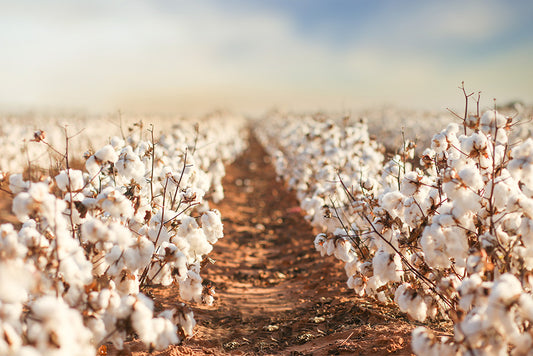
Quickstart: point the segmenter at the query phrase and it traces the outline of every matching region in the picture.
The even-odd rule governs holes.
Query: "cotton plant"
[[[218,142],[211,135],[186,138],[181,142],[172,142],[171,138],[144,139],[140,128],[134,129],[129,137],[113,137],[101,148],[86,152],[85,170],[76,170],[68,166],[68,152],[62,157],[67,166],[51,177],[42,176],[41,182],[32,182],[15,173],[2,177],[2,183],[14,193],[13,212],[23,225],[19,230],[8,224],[0,226],[0,283],[11,286],[0,293],[0,328],[4,336],[0,341],[0,354],[70,354],[74,346],[85,354],[95,353],[97,347],[109,342],[119,349],[135,334],[151,349],[161,349],[192,336],[195,322],[192,310],[184,302],[213,304],[214,288],[203,283],[201,269],[214,244],[224,235],[220,212],[210,209],[206,195],[222,198],[221,180],[224,173],[221,163],[234,159],[245,146],[241,119],[224,128],[228,136]],[[167,310],[156,312],[153,301],[143,292],[152,285],[171,286],[178,286],[181,301]],[[215,169],[204,170],[197,161]],[[42,144],[47,135],[40,133]],[[219,148],[223,154],[217,155]]]

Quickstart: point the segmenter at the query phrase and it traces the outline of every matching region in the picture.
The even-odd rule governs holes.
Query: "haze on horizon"
[[[76,2],[61,0],[0,0],[0,110],[76,109],[94,112],[107,111],[198,113],[220,108],[242,111],[262,111],[275,107],[290,109],[328,109],[337,110],[388,104],[409,108],[430,108],[441,109],[461,102],[457,87],[463,80],[470,91],[482,90],[485,102],[495,98],[501,103],[516,99],[533,104],[533,24],[533,3],[527,0],[511,1],[482,0],[464,1],[374,1],[324,0],[308,2],[295,0],[251,1],[239,0],[175,1],[167,0],[143,1],[139,0],[121,1],[99,0]]]

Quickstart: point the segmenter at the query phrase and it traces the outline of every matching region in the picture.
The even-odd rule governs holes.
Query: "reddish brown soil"
[[[196,335],[182,344],[154,354],[159,355],[253,355],[257,354],[294,355],[410,355],[410,332],[414,325],[390,306],[380,305],[373,301],[357,297],[346,288],[346,279],[342,264],[333,258],[322,258],[313,248],[314,231],[299,211],[296,197],[277,181],[274,170],[261,146],[252,138],[249,150],[232,165],[228,167],[224,183],[226,198],[216,206],[222,213],[226,237],[217,242],[211,256],[217,262],[204,269],[203,276],[215,283],[217,293],[214,307],[193,306],[197,322]],[[178,291],[170,289],[160,290],[153,290],[165,304],[174,302]],[[134,355],[144,355],[147,351],[137,342],[131,342],[129,346]]]

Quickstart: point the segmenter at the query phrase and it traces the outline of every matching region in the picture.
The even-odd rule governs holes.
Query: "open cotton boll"
[[[198,259],[201,259],[203,255],[208,254],[214,248],[207,240],[206,236],[204,232],[198,225],[195,219],[188,216],[184,216],[181,221],[181,225],[179,227],[177,231],[177,236],[185,239],[189,244],[188,256],[190,264],[194,262]]]
[[[124,258],[126,266],[131,270],[134,271],[138,270],[148,265],[150,262],[155,249],[154,244],[146,237],[141,235],[137,237],[135,241],[129,247],[124,250]]]
[[[23,178],[22,174],[11,174],[9,177],[9,188],[12,193],[16,195],[28,189],[30,185],[30,181],[24,181]]]
[[[216,241],[224,236],[223,229],[223,225],[221,219],[221,213],[217,210],[213,210],[207,212],[203,214],[200,220],[202,225],[202,229],[208,241],[212,244],[216,243]]]
[[[458,175],[465,185],[477,192],[484,187],[484,183],[483,178],[478,168],[474,165],[467,165],[458,172]]]
[[[511,303],[516,302],[520,296],[523,290],[520,282],[517,277],[509,273],[502,274],[495,282],[488,301],[492,304],[496,304],[500,305],[507,306]]]
[[[401,213],[403,209],[403,201],[405,197],[401,192],[397,191],[394,191],[387,193],[381,197],[381,206],[394,218],[398,217]]]
[[[493,135],[496,129],[501,129],[506,126],[507,121],[506,117],[495,110],[490,110],[485,112],[482,116],[480,120],[480,127],[483,132],[489,134]]]
[[[33,287],[37,281],[33,273],[33,268],[30,266],[25,264],[20,260],[4,261],[0,262],[0,285],[3,286],[0,290],[0,302],[7,303],[16,303],[23,302],[27,300]]]
[[[96,158],[97,162],[105,163],[109,162],[114,163],[118,160],[118,155],[112,145],[107,144],[99,150],[95,152],[94,157]]]
[[[127,146],[123,148],[115,165],[119,174],[123,176],[128,179],[133,179],[137,182],[142,184],[145,172],[145,167],[138,155],[134,153],[131,146]]]
[[[415,290],[407,283],[403,283],[396,289],[395,293],[394,300],[399,306],[401,311],[406,313],[410,316],[418,321],[423,322],[427,317],[428,307],[425,300],[419,292]]]
[[[187,278],[183,281],[179,281],[179,287],[180,296],[183,300],[188,301],[193,301],[199,304],[202,300],[202,292],[203,288],[202,283],[202,279],[199,273],[199,265],[193,265],[187,273]]]
[[[374,275],[379,276],[380,280],[384,282],[399,282],[403,274],[403,270],[400,256],[397,253],[391,254],[381,249],[379,249],[372,260],[372,263],[374,271]]]
[[[314,242],[315,249],[319,252],[320,252],[322,257],[326,255],[327,253],[327,246],[326,248],[327,242],[327,238],[326,234],[322,233],[320,233],[315,237]],[[533,228],[533,222],[532,224],[532,230]]]
[[[70,186],[70,191],[77,191],[82,190],[85,184],[82,171],[78,170],[68,169],[70,170],[63,170],[55,177],[56,183],[59,189],[65,192],[65,191],[69,190],[69,184]]]
[[[107,187],[98,195],[96,199],[98,204],[104,211],[108,213],[113,217],[118,218],[122,216],[128,218],[132,217],[134,210],[131,201],[126,198],[120,191],[112,187]]]
[[[30,307],[30,315],[33,317],[28,319],[27,339],[37,349],[39,353],[49,355],[72,355],[73,350],[82,355],[94,355],[96,351],[91,341],[92,335],[90,331],[84,326],[81,314],[67,305],[60,299],[50,296],[44,296],[35,300]]]

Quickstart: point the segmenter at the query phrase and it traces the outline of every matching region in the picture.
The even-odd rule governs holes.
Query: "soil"
[[[217,242],[210,256],[216,262],[203,269],[203,277],[216,285],[216,300],[214,306],[192,305],[197,322],[195,335],[178,346],[172,346],[153,355],[343,355],[411,355],[410,334],[415,325],[392,306],[381,304],[367,298],[360,298],[346,288],[346,277],[342,263],[331,257],[323,258],[314,250],[313,242],[316,232],[304,218],[295,195],[276,179],[274,169],[261,145],[252,137],[247,151],[228,168],[223,182],[225,199],[213,207],[220,210],[223,218],[225,237]],[[162,301],[160,308],[171,305],[176,301],[177,290],[156,288],[151,292]],[[127,346],[126,354],[143,355],[149,354],[140,342],[132,341]]]

